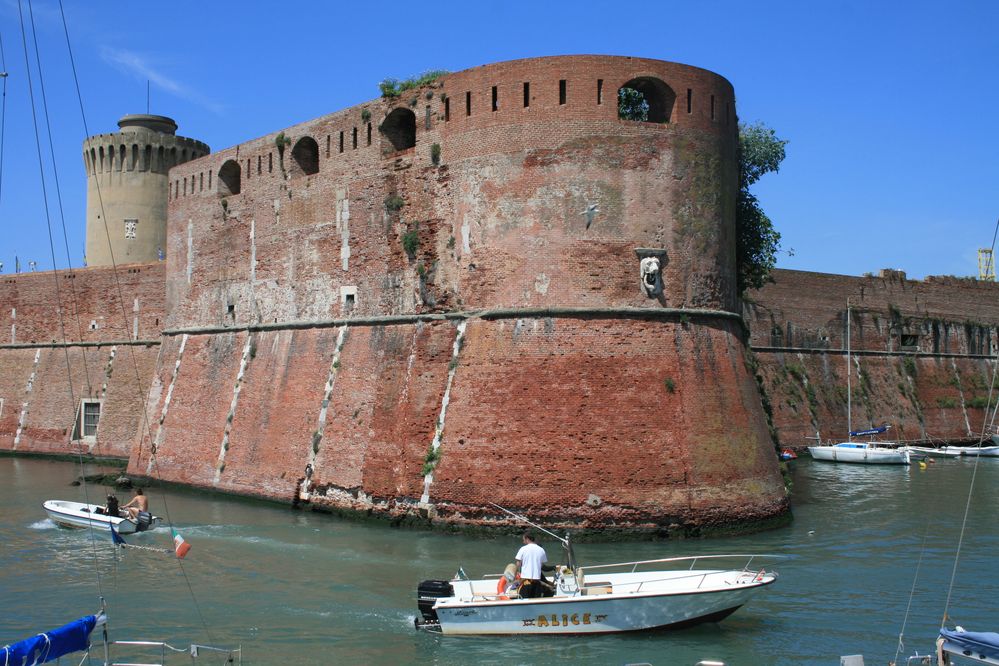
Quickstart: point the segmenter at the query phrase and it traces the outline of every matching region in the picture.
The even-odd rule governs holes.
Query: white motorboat
[[[43,507],[52,521],[60,526],[86,528],[91,526],[99,529],[110,530],[112,525],[119,534],[129,534],[153,529],[159,525],[161,518],[141,511],[136,519],[106,514],[102,506],[63,500],[48,500],[43,503]]]
[[[943,447],[945,451],[956,453],[960,455],[990,457],[999,457],[999,445],[995,446],[951,446]]]
[[[906,447],[896,448],[884,446],[876,442],[857,442],[850,441],[831,445],[809,446],[808,448],[813,459],[840,462],[876,464],[910,464],[910,454]]]
[[[959,451],[950,451],[943,448],[937,448],[913,446],[906,446],[905,449],[910,452],[910,457],[956,458],[963,454]]]
[[[419,588],[419,605],[423,619],[415,621],[418,627],[448,635],[591,634],[633,631],[686,626],[722,620],[743,605],[758,591],[777,580],[777,572],[749,567],[755,557],[744,554],[660,559],[576,568],[562,567],[555,575],[553,597],[523,599],[497,593],[497,577],[474,580],[424,581]],[[695,568],[700,561],[739,558],[746,563],[738,568]],[[654,570],[638,571],[650,566],[658,567]]]

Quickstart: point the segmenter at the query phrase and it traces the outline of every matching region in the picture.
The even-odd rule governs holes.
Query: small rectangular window
[[[428,104],[425,108],[425,130],[431,130],[432,127],[431,108]]]
[[[268,173],[272,173],[273,169],[273,154],[269,152],[268,157]]]
[[[446,97],[444,100],[444,118],[445,122],[450,122],[450,99]]]
[[[567,84],[566,80],[559,80],[559,105],[566,105],[567,89]]]
[[[210,170],[208,173],[208,190],[211,191],[212,187],[212,173]]]
[[[345,147],[345,140],[344,131],[339,132],[339,152],[343,154]]]
[[[466,112],[466,116],[471,116],[471,92],[466,92],[465,100]]]
[[[713,122],[715,119],[715,96],[711,94],[710,99],[710,117]]]
[[[524,108],[528,108],[530,105],[530,86],[529,82],[524,82],[523,87],[523,104]]]
[[[93,439],[96,437],[101,413],[101,404],[99,401],[83,400],[81,403],[76,422],[74,425],[73,440],[88,439]]]
[[[687,88],[687,112],[689,115],[692,111],[692,89]]]
[[[602,96],[603,80],[598,78],[597,83],[597,104],[600,105],[602,104]]]
[[[498,90],[497,86],[492,86],[492,102],[491,107],[493,112],[496,112],[498,109]]]
[[[367,136],[366,137],[366,146],[370,146],[372,142],[372,124],[368,122],[366,132]]]
[[[204,191],[204,173],[202,172],[200,173],[199,174],[199,191]]]
[[[257,162],[257,174],[260,175],[262,174],[262,156],[258,155]]]
[[[352,148],[355,149],[358,147],[358,134],[357,129],[355,126],[352,131]]]

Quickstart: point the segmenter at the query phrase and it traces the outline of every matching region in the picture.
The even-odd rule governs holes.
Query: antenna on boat
[[[560,542],[566,550],[569,568],[576,570],[576,559],[570,541],[568,532],[565,537],[560,537],[553,532],[533,522],[521,515],[513,512],[495,503],[490,502],[491,505],[518,520],[527,524],[552,537]]]
[[[514,518],[523,522],[545,533],[561,542],[564,546],[568,546],[568,538],[563,538],[541,526],[533,522],[521,515],[513,512],[495,503],[490,502],[490,504],[500,510]]]

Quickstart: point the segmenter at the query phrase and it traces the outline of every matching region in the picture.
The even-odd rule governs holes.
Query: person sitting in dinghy
[[[114,493],[108,493],[106,500],[106,505],[104,511],[107,516],[120,517],[119,501]]]
[[[137,488],[135,491],[135,496],[121,508],[126,509],[129,519],[136,520],[140,512],[148,512],[148,499],[143,493],[142,488]]]

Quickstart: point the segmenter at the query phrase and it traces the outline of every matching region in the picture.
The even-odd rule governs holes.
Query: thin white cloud
[[[125,50],[111,48],[106,46],[101,48],[101,57],[106,62],[126,73],[132,75],[141,80],[148,80],[153,85],[170,94],[198,105],[218,115],[222,115],[225,110],[223,105],[210,99],[198,92],[170,78],[158,71],[141,55]]]

